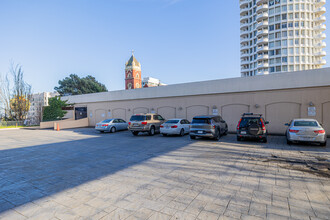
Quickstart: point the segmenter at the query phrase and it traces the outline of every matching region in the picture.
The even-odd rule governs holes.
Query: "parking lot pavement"
[[[301,145],[287,146],[284,137],[270,137],[267,144],[250,141],[246,142],[237,142],[234,135],[223,136],[218,142],[207,140],[190,140],[188,136],[182,137],[142,136],[134,137],[128,132],[98,134],[92,129],[67,130],[58,132],[50,130],[24,130],[1,131],[0,156],[0,219],[156,219],[310,219],[330,219],[330,180],[329,175],[330,147],[307,146]]]

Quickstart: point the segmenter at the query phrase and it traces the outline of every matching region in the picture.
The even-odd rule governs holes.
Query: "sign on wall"
[[[213,115],[218,115],[218,109],[213,109],[213,113],[212,111]]]
[[[316,107],[308,107],[308,116],[316,116]]]

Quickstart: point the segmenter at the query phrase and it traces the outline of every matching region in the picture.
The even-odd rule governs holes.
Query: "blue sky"
[[[0,0],[0,74],[6,74],[12,61],[23,66],[26,81],[32,85],[34,92],[52,91],[58,81],[72,73],[82,76],[93,75],[98,80],[106,85],[109,90],[119,90],[124,89],[124,73],[125,63],[130,57],[133,48],[136,57],[142,64],[142,77],[151,76],[159,79],[168,84],[236,77],[240,77],[239,24],[239,0],[38,0]],[[326,50],[329,55],[330,40],[330,35],[328,27],[326,41],[328,45]],[[324,6],[328,8],[329,2]]]

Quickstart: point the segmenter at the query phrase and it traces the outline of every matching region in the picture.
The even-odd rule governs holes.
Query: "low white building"
[[[27,115],[27,119],[29,124],[39,124],[42,118],[42,109],[44,106],[48,106],[48,102],[49,98],[56,97],[54,96],[59,96],[59,93],[55,92],[44,92],[40,93],[32,94],[30,107],[29,111]]]
[[[143,77],[142,85],[143,89],[145,87],[151,87],[164,86],[168,84],[161,83],[159,79],[154,78],[150,77],[145,77],[144,79]]]

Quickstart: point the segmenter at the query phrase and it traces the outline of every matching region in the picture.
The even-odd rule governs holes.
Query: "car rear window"
[[[112,119],[107,119],[101,122],[102,123],[108,123],[112,121]]]
[[[318,123],[315,121],[294,121],[294,126],[303,126],[314,127],[318,127]]]
[[[206,118],[193,118],[192,123],[193,124],[210,124],[210,119]]]
[[[164,123],[171,124],[176,124],[180,121],[178,120],[169,120]]]
[[[146,120],[146,116],[142,115],[133,115],[132,117],[131,115],[130,121],[145,121]]]
[[[258,125],[262,125],[261,124],[260,118],[255,118],[245,117],[243,118],[242,119],[240,125],[240,127],[247,127],[254,124]]]

